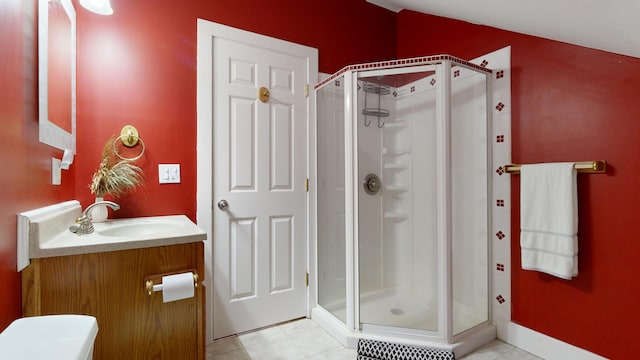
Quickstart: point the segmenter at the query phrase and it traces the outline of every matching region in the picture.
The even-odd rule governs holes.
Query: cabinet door
[[[23,272],[23,311],[25,316],[68,313],[92,315],[97,318],[99,330],[95,344],[94,359],[156,359],[171,360],[204,359],[203,290],[201,286],[196,289],[195,297],[163,304],[161,292],[149,294],[145,290],[144,278],[149,275],[177,272],[196,268],[201,281],[204,275],[203,246],[199,243],[186,244],[112,252],[37,259]]]

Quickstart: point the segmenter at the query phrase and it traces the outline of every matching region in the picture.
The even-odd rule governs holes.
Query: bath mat
[[[358,360],[455,360],[455,356],[453,352],[449,350],[398,344],[364,339],[360,339],[357,347]]]

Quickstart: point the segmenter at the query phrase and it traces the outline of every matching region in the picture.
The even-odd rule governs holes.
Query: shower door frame
[[[391,336],[401,336],[405,339],[451,344],[462,340],[475,333],[475,329],[483,328],[490,324],[493,318],[491,302],[487,300],[487,320],[457,334],[453,334],[452,248],[451,233],[451,168],[451,149],[448,141],[451,131],[450,95],[451,91],[451,70],[453,64],[485,76],[486,123],[487,209],[486,259],[490,265],[492,250],[490,236],[492,220],[490,200],[492,196],[491,168],[492,154],[489,140],[492,133],[491,104],[491,71],[484,72],[478,69],[460,62],[447,59],[441,59],[430,63],[411,65],[382,67],[377,69],[373,66],[365,70],[345,70],[342,74],[345,84],[350,84],[350,89],[345,89],[344,98],[345,184],[353,184],[345,189],[345,222],[346,260],[346,330],[353,334],[361,334]],[[437,188],[438,192],[437,205],[439,210],[437,215],[438,233],[437,237],[439,262],[438,267],[438,331],[430,331],[360,323],[359,261],[358,252],[359,245],[358,222],[359,216],[358,209],[360,180],[358,176],[358,121],[357,82],[360,75],[365,74],[369,76],[410,73],[428,70],[435,70],[436,86],[436,100],[437,162],[434,169],[438,174]],[[490,266],[486,266],[487,298],[491,296],[492,282]],[[318,305],[318,290],[314,304]],[[321,85],[316,90],[322,89],[325,85]]]
[[[346,104],[358,104],[357,81],[361,76],[368,77],[414,73],[424,71],[435,71],[436,85],[436,147],[437,199],[437,227],[438,271],[437,292],[438,304],[436,313],[437,319],[437,331],[402,328],[373,324],[361,323],[360,315],[359,258],[358,254],[359,244],[359,192],[360,180],[358,176],[358,123],[359,111],[355,105],[348,109],[345,105],[345,113],[351,115],[345,118],[345,124],[351,124],[352,137],[344,139],[352,143],[344,148],[352,148],[352,168],[344,167],[351,172],[352,187],[345,190],[347,202],[351,199],[352,213],[347,208],[347,214],[353,214],[353,218],[348,218],[347,224],[351,221],[353,229],[352,253],[353,265],[352,271],[354,280],[353,288],[353,325],[347,324],[349,329],[360,330],[367,333],[384,335],[395,334],[422,339],[450,342],[451,338],[449,326],[453,320],[449,305],[452,300],[451,273],[450,257],[451,251],[451,242],[447,240],[451,231],[451,225],[448,221],[450,210],[449,168],[450,151],[448,142],[443,140],[450,137],[450,115],[449,96],[451,85],[451,76],[444,76],[444,74],[450,75],[451,60],[444,60],[439,63],[387,69],[376,69],[352,72],[350,81],[345,77],[345,82],[349,81],[352,91],[345,91]],[[347,315],[349,310],[347,305]]]

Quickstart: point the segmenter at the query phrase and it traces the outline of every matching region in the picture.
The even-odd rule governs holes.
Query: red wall
[[[60,152],[39,143],[38,138],[37,99],[37,49],[36,0],[1,0],[0,5],[0,65],[0,133],[2,176],[0,176],[0,331],[4,329],[10,322],[21,316],[21,294],[20,275],[16,270],[16,213],[74,198],[73,180],[74,169],[63,171],[63,186],[50,186],[51,156],[62,157]]]
[[[3,146],[0,161],[5,170],[0,180],[0,331],[21,315],[20,275],[16,270],[16,213],[75,198],[87,206],[94,200],[88,188],[93,173],[98,167],[103,146],[111,135],[119,134],[122,125],[131,124],[137,127],[146,146],[146,152],[139,164],[146,172],[146,186],[118,201],[123,206],[113,217],[149,216],[182,213],[195,220],[196,198],[196,18],[201,18],[319,48],[319,71],[334,72],[346,64],[395,58],[395,14],[361,1],[344,3],[338,0],[315,3],[286,0],[275,0],[262,7],[252,0],[220,1],[145,1],[111,0],[115,13],[105,17],[87,12],[74,0],[77,16],[77,110],[78,154],[70,170],[62,172],[62,186],[50,186],[50,157],[61,157],[60,152],[39,143],[37,113],[37,0],[1,0],[0,5],[0,85],[0,142]],[[181,163],[182,184],[158,186],[157,163]],[[362,22],[377,25],[363,27]]]
[[[446,53],[465,58],[473,58],[508,45],[512,46],[512,162],[521,163],[606,159],[609,168],[606,175],[578,175],[579,197],[579,276],[569,281],[537,272],[521,270],[519,250],[519,178],[514,176],[512,182],[512,321],[611,359],[636,358],[637,328],[640,318],[640,309],[638,305],[640,264],[637,257],[640,252],[637,229],[640,212],[640,192],[637,188],[640,171],[640,110],[640,59],[585,48],[482,26],[403,10],[398,16],[398,57]]]
[[[123,199],[117,217],[183,213],[195,219],[196,185],[196,17],[316,47],[320,50],[320,71],[333,72],[347,64],[399,57],[446,53],[469,59],[507,45],[512,45],[513,161],[520,163],[551,161],[605,159],[610,164],[607,175],[580,175],[580,275],[571,282],[519,269],[517,231],[513,233],[512,319],[523,325],[610,358],[630,358],[635,326],[640,318],[640,310],[634,301],[640,292],[640,282],[634,280],[640,265],[633,257],[640,251],[632,226],[639,215],[639,192],[634,189],[639,152],[640,109],[637,105],[640,60],[452,20],[404,11],[397,15],[363,2],[324,1],[318,5],[290,0],[272,1],[267,8],[255,9],[255,1],[243,0],[228,2],[195,1],[179,3],[158,0],[152,5],[139,1],[111,0],[115,15],[106,17],[90,14],[76,4],[78,23],[78,155],[70,171],[63,171],[63,186],[49,186],[50,158],[61,154],[37,142],[37,101],[35,0],[4,0],[0,2],[0,36],[2,40],[0,88],[0,141],[9,151],[0,152],[0,162],[9,170],[0,179],[0,282],[0,329],[20,315],[20,276],[15,270],[15,213],[71,198],[80,199],[85,207],[93,200],[88,187],[105,141],[125,124],[136,125],[147,148],[141,163],[147,176],[145,187]],[[157,185],[157,163],[181,163],[183,182],[177,185]],[[513,178],[513,229],[518,230],[519,181]]]
[[[186,2],[154,1],[152,6],[142,1],[112,0],[113,16],[99,16],[78,8],[78,147],[76,195],[85,206],[94,200],[87,187],[100,162],[101,149],[110,136],[118,134],[124,124],[137,126],[147,150],[140,163],[146,173],[146,186],[118,201],[122,208],[111,217],[125,217],[183,213],[195,220],[196,199],[196,17],[318,48],[320,71],[333,72],[348,64],[395,57],[395,14],[363,1],[345,2],[335,0],[315,3],[286,0],[271,1],[265,7],[252,0],[222,1],[192,1]],[[158,185],[157,163],[180,163],[182,184]],[[360,26],[356,19],[376,26]]]

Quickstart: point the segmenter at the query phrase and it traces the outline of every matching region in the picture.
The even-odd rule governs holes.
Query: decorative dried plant
[[[115,152],[113,148],[116,137],[112,137],[106,144],[102,153],[102,160],[98,169],[94,174],[90,186],[91,192],[98,197],[102,197],[108,194],[115,197],[119,197],[133,190],[143,183],[143,170],[128,160],[122,160]]]

